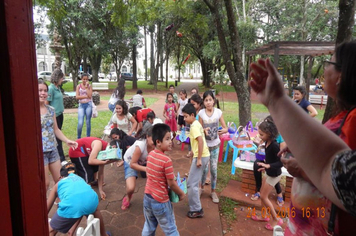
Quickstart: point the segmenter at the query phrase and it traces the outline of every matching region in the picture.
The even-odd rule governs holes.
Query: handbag
[[[102,151],[99,152],[97,158],[99,160],[105,161],[106,160],[121,160],[122,158],[122,150],[119,148],[114,148],[109,145],[107,145],[106,149]]]
[[[236,124],[233,122],[228,122],[228,133],[233,134],[235,134],[237,130]]]
[[[246,130],[248,131],[251,138],[252,139],[253,139],[258,135],[258,131],[257,129],[253,127],[253,125],[251,121],[249,121],[246,126]]]
[[[234,144],[237,148],[248,148],[253,146],[253,142],[250,137],[249,132],[242,126],[240,126],[237,130],[232,138],[232,140]]]
[[[98,113],[97,108],[93,101],[92,102],[92,118],[97,118],[98,117]]]

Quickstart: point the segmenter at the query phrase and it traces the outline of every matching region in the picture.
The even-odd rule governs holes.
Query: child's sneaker
[[[212,192],[210,196],[211,196],[213,203],[219,203],[219,199],[216,193],[217,192]]]
[[[199,210],[201,211],[189,211],[187,214],[188,217],[191,218],[202,218],[204,215],[203,209]]]

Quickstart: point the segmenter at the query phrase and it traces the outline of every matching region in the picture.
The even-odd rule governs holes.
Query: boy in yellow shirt
[[[203,217],[204,213],[201,205],[200,196],[200,189],[199,184],[201,180],[203,172],[209,162],[210,154],[209,150],[206,143],[203,127],[201,125],[196,119],[196,110],[192,104],[186,104],[182,110],[185,122],[191,125],[189,134],[190,142],[193,154],[193,158],[187,182],[188,199],[190,210],[186,215],[190,218],[199,218]]]

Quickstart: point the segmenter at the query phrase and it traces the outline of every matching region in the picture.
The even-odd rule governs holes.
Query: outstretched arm
[[[269,59],[259,59],[257,63],[252,63],[250,67],[252,80],[249,82],[252,89],[256,92],[259,99],[269,110],[277,126],[293,155],[312,182],[322,193],[340,208],[344,209],[333,188],[331,178],[331,166],[336,154],[349,148],[343,141],[330,131],[301,110],[284,92],[282,81],[276,69],[272,64]],[[315,147],[316,143],[323,146]]]

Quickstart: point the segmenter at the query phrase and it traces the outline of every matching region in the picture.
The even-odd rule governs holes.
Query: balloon
[[[184,65],[188,59],[189,59],[191,55],[189,53],[188,55],[182,63],[182,65]]]

